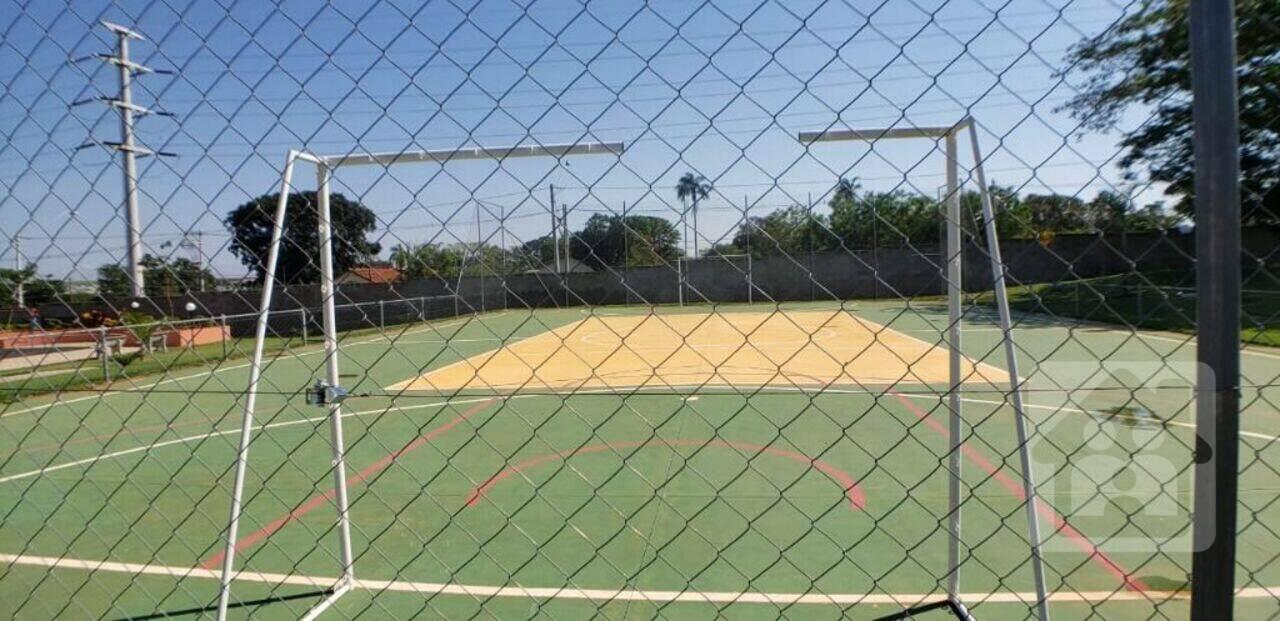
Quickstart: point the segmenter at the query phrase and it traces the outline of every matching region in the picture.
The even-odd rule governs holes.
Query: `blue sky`
[[[857,176],[868,189],[901,188],[934,194],[943,182],[941,157],[931,142],[799,145],[794,133],[811,128],[948,124],[969,113],[978,119],[992,181],[1030,191],[1090,196],[1102,189],[1122,187],[1114,135],[1075,136],[1076,123],[1056,109],[1076,92],[1080,77],[1057,75],[1069,46],[1115,22],[1131,4],[1104,0],[909,0],[652,2],[429,2],[227,2],[166,0],[10,3],[0,16],[0,236],[22,235],[24,255],[56,278],[91,279],[96,266],[125,260],[119,161],[100,149],[73,150],[90,137],[117,139],[118,119],[100,103],[70,108],[71,101],[116,93],[115,72],[95,61],[69,65],[66,59],[111,50],[115,40],[96,21],[104,19],[135,27],[151,40],[134,43],[135,59],[176,73],[138,78],[136,102],[174,112],[176,118],[149,117],[138,122],[139,142],[180,156],[141,162],[143,242],[153,254],[189,254],[173,245],[188,231],[201,231],[215,271],[231,277],[245,271],[228,251],[222,216],[251,197],[276,191],[284,156],[291,147],[323,154],[602,140],[628,144],[622,157],[476,162],[344,170],[335,178],[335,191],[358,197],[379,215],[378,239],[388,248],[398,243],[474,241],[479,236],[508,245],[547,233],[547,187],[554,183],[576,229],[594,212],[643,213],[677,219],[681,208],[671,189],[679,175],[692,170],[712,180],[717,190],[702,207],[701,245],[722,239],[742,218],[793,203],[822,202],[838,176]],[[298,187],[315,187],[310,171],[301,167]],[[1140,201],[1157,198],[1152,188],[1136,188]],[[1140,110],[1125,121],[1142,122]]]

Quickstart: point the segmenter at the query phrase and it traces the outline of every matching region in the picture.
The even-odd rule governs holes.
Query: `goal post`
[[[945,575],[948,600],[928,607],[947,606],[960,618],[969,618],[965,603],[961,601],[960,578],[963,556],[961,530],[962,487],[961,466],[964,426],[961,404],[963,356],[962,352],[963,240],[959,164],[960,139],[967,134],[973,162],[973,173],[981,203],[981,222],[992,275],[992,286],[996,302],[1010,389],[1008,400],[1014,415],[1036,600],[1034,604],[1036,618],[1048,621],[1047,594],[1038,511],[1038,500],[1028,441],[1028,423],[1021,393],[1021,384],[1007,293],[1006,276],[1000,250],[993,203],[985,175],[984,158],[981,151],[974,118],[967,116],[951,126],[898,127],[861,129],[832,129],[800,132],[797,137],[807,147],[822,142],[857,141],[873,143],[883,140],[917,139],[943,143],[946,185],[945,208],[945,262],[943,273],[946,281],[948,320],[946,340],[949,351],[949,384],[947,398],[949,415],[948,488],[948,567]]]
[[[318,231],[325,379],[308,392],[308,401],[327,408],[331,439],[335,503],[340,550],[341,573],[325,597],[305,614],[303,619],[315,619],[355,585],[342,418],[342,402],[347,393],[341,387],[335,300],[337,291],[333,267],[333,234],[330,216],[330,184],[335,170],[346,167],[423,163],[443,165],[456,161],[543,157],[562,158],[581,155],[620,155],[626,147],[623,142],[589,142],[581,143],[364,153],[321,156],[298,150],[288,151],[281,177],[280,195],[272,220],[271,236],[255,328],[255,334],[240,430],[226,541],[222,561],[216,619],[225,621],[230,604],[231,586],[236,576],[234,567],[257,394],[262,375],[266,335],[276,281],[278,262],[296,164],[301,161],[315,165],[317,178],[316,203]]]

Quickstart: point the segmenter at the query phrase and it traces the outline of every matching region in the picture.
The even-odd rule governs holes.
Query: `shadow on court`
[[[332,594],[333,589],[326,589],[286,595],[273,596],[257,599],[230,603],[228,609],[256,608],[271,604],[310,598],[322,598]],[[215,603],[205,606],[167,611],[157,611],[143,615],[121,617],[116,621],[139,621],[201,615],[218,611]]]

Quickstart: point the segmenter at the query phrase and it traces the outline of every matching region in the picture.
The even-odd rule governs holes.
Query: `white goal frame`
[[[345,167],[421,163],[445,164],[465,160],[505,160],[510,158],[545,157],[563,158],[578,155],[619,155],[626,149],[623,142],[590,142],[583,143],[365,153],[318,156],[297,149],[288,152],[282,174],[280,195],[274,216],[270,243],[255,330],[255,339],[241,425],[225,551],[222,564],[216,619],[225,621],[230,601],[239,524],[258,386],[261,376],[266,332],[275,285],[277,265],[295,164],[299,161],[315,164],[317,172],[317,201],[323,333],[327,386],[339,393],[340,379],[335,304],[336,289],[333,271],[332,232],[329,203],[331,178],[334,170]],[[354,560],[351,548],[347,482],[340,397],[327,401],[332,447],[333,470],[342,573],[325,598],[306,613],[302,619],[314,619],[355,586]]]
[[[948,326],[946,340],[949,351],[949,384],[948,397],[950,446],[949,451],[948,530],[949,538],[947,583],[948,605],[958,617],[971,618],[960,596],[960,570],[962,563],[961,513],[962,500],[961,457],[964,434],[961,393],[963,388],[961,339],[962,313],[963,244],[958,141],[962,134],[968,133],[973,159],[973,172],[981,200],[982,227],[985,234],[1010,386],[1008,402],[1014,410],[1032,566],[1036,597],[1034,608],[1039,621],[1048,621],[1047,596],[1038,512],[1038,500],[1028,440],[1028,421],[1024,408],[1006,284],[1007,275],[1001,255],[993,205],[987,181],[974,118],[966,116],[956,124],[947,126],[804,131],[798,134],[798,140],[808,147],[818,142],[859,141],[874,144],[881,140],[922,139],[944,143],[946,184],[945,278],[947,285]]]

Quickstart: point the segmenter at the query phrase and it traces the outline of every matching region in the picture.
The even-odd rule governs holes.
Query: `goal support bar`
[[[1049,619],[1037,495],[1029,444],[1029,425],[1022,398],[1020,377],[1007,292],[1005,267],[1001,255],[993,205],[985,174],[984,158],[981,152],[974,119],[968,115],[954,125],[806,131],[798,133],[797,140],[806,145],[824,142],[852,141],[871,142],[902,139],[925,139],[943,143],[946,161],[945,234],[945,265],[943,269],[947,293],[948,322],[946,337],[949,353],[949,388],[947,399],[949,413],[948,494],[947,530],[949,539],[946,587],[955,615],[968,620],[968,612],[960,598],[960,580],[964,554],[961,527],[963,496],[961,461],[965,430],[961,404],[963,358],[961,329],[963,321],[963,251],[962,210],[959,179],[959,140],[967,133],[973,160],[973,174],[980,197],[982,227],[989,259],[1010,388],[1007,400],[1014,412],[1032,568],[1036,597],[1034,604],[1036,617],[1042,621]]]
[[[249,381],[245,397],[236,462],[226,543],[223,554],[216,619],[225,621],[230,603],[239,530],[258,387],[262,377],[265,342],[288,206],[296,163],[300,161],[315,164],[317,177],[317,215],[326,383],[332,388],[340,385],[340,374],[335,300],[337,291],[333,262],[333,234],[330,215],[330,185],[334,171],[340,167],[413,163],[433,163],[442,165],[455,160],[504,160],[508,158],[539,157],[561,158],[576,155],[620,155],[626,146],[622,142],[536,145],[320,156],[297,150],[288,151],[282,175],[280,193],[272,221],[271,240],[264,272],[263,286],[255,326],[255,340],[249,367]],[[355,585],[354,558],[352,550],[341,401],[327,402],[331,441],[334,494],[340,550],[341,573],[325,598],[310,609],[302,619],[315,619]]]

